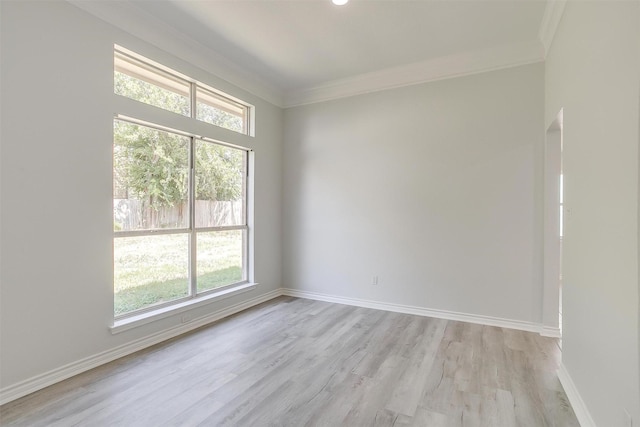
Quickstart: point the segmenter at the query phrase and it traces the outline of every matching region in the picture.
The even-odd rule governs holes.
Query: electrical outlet
[[[181,323],[187,323],[191,321],[192,320],[192,316],[189,314],[183,314],[181,317]]]
[[[625,427],[633,427],[633,421],[631,416],[625,407],[624,411],[625,417],[625,423],[626,421]]]
[[[372,281],[372,285],[374,285],[374,286],[378,285],[378,276],[373,276]]]

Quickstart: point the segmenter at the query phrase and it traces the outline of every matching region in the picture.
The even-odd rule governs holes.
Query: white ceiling
[[[131,0],[108,2],[111,8],[120,8],[120,22],[126,6],[130,24],[133,16],[151,18],[157,28],[166,28],[166,37],[178,35],[193,41],[210,53],[210,58],[226,59],[247,74],[270,86],[272,93],[279,93],[282,101],[274,103],[288,106],[453,76],[544,60],[544,30],[550,25],[549,6],[545,0],[352,0],[346,6],[336,6],[327,0]],[[97,10],[96,1],[69,0],[75,4],[105,18],[105,10]]]
[[[140,1],[136,5],[174,28],[216,51],[239,65],[258,73],[284,91],[313,87],[334,80],[440,57],[513,43],[529,42],[537,40],[546,2],[529,0],[473,1],[388,1],[354,0],[344,6],[334,6],[330,0],[283,1],[265,0],[245,1],[241,0],[193,1]]]

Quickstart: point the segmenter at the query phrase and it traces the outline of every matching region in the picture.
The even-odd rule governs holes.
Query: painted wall
[[[203,125],[201,130],[210,137],[241,143],[255,150],[256,165],[255,169],[256,253],[255,278],[260,284],[257,290],[192,311],[194,318],[277,289],[281,284],[281,194],[282,110],[254,96],[178,59],[158,46],[152,46],[125,33],[65,2],[1,2],[1,181],[2,203],[1,232],[1,291],[0,312],[2,359],[0,366],[0,388],[5,388],[38,375],[178,325],[179,315],[112,336],[108,328],[112,322],[112,237],[111,196],[112,118],[121,107],[135,104],[118,101],[113,92],[113,44],[118,43],[256,105],[256,138],[251,138]],[[150,119],[171,114],[139,107]],[[70,198],[80,200],[74,207],[62,202]]]
[[[600,426],[627,426],[624,408],[634,417],[634,425],[640,422],[638,335],[638,177],[640,50],[640,2],[568,2],[546,63],[546,125],[550,123],[562,107],[564,118],[565,234],[563,253],[563,319],[564,323],[563,362],[596,424]]]
[[[318,293],[530,322],[541,322],[541,208],[544,84],[544,65],[542,63],[402,88],[285,110],[284,182],[284,282],[287,287]],[[372,276],[378,276],[378,286],[372,286]]]
[[[0,2],[1,56],[0,190],[2,197],[0,251],[0,389],[179,324],[174,317],[113,336],[108,331],[112,318],[111,259],[111,117],[124,106],[112,93],[112,48],[116,42],[257,105],[257,137],[246,144],[256,151],[256,280],[262,284],[257,291],[196,310],[194,317],[279,288],[283,277],[285,286],[301,290],[537,323],[541,321],[542,151],[545,130],[561,107],[565,109],[565,161],[567,220],[565,227],[564,363],[598,425],[623,425],[623,407],[639,421],[638,194],[639,81],[640,69],[639,3],[568,3],[545,67],[537,64],[288,109],[282,110],[178,58],[177,41],[165,46],[160,36],[154,46],[119,30],[64,2]],[[70,195],[81,199],[70,222],[67,207],[59,203]],[[238,138],[223,130],[204,131],[219,139]],[[371,286],[372,276],[379,276],[378,286]]]

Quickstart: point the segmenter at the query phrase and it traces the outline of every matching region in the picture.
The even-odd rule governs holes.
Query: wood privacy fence
[[[157,210],[149,207],[144,201],[135,199],[114,199],[114,216],[115,226],[118,231],[128,231],[153,228],[186,228],[188,224],[188,207],[187,203],[161,208]],[[239,225],[244,223],[243,214],[243,205],[242,200],[232,201],[218,201],[196,200],[195,204],[196,214],[196,227],[210,227],[228,225]]]

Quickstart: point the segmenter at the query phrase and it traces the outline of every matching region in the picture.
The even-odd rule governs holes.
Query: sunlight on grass
[[[116,293],[122,290],[145,285],[151,283],[179,279],[187,280],[188,274],[188,234],[183,234],[167,235],[114,238],[114,287]]]
[[[115,294],[115,308],[114,312],[116,316],[125,313],[153,305],[184,297],[184,290],[186,286],[186,279],[179,279],[160,282],[155,282],[140,286],[126,289],[120,291]],[[206,274],[198,278],[199,286],[203,281],[206,289],[212,289],[239,281],[237,278],[242,276],[242,271],[240,267],[232,267]]]
[[[188,234],[183,234],[114,238],[114,314],[118,315],[165,302],[189,296],[188,273]],[[243,230],[202,233],[197,234],[198,253],[197,258],[197,287],[199,292],[242,281],[243,277],[242,264],[242,246]]]
[[[231,283],[239,282],[243,279],[242,274],[242,264],[243,230],[231,230],[233,231],[217,232],[198,233],[197,238],[197,286],[198,292],[200,292]],[[230,269],[236,269],[236,275],[228,277],[228,282],[221,285],[214,281],[206,279],[220,270],[228,270]]]

